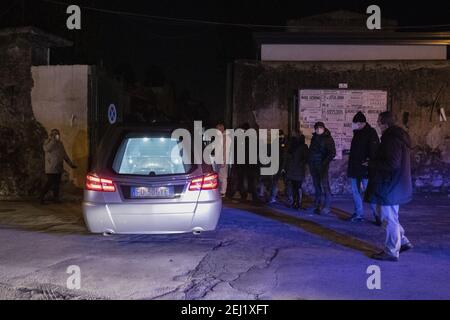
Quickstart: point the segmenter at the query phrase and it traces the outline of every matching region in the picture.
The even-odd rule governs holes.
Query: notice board
[[[359,111],[363,112],[367,119],[367,122],[379,132],[377,126],[377,121],[379,113],[387,110],[387,92],[382,90],[361,90],[339,89],[334,90],[324,89],[299,89],[299,117],[300,127],[307,140],[310,141],[314,128],[314,124],[319,121],[324,122],[326,127],[330,130],[336,145],[336,155],[335,159],[342,159],[342,155],[350,149],[353,132],[351,125],[354,115]]]

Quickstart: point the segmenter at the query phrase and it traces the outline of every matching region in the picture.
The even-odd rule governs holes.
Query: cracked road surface
[[[90,234],[86,230],[81,215],[80,203],[74,202],[43,206],[30,202],[0,202],[0,299],[450,299],[450,213],[449,198],[440,196],[422,197],[401,208],[400,217],[410,239],[415,245],[414,250],[404,253],[398,263],[373,261],[367,257],[382,248],[384,231],[368,221],[356,224],[345,221],[351,213],[352,201],[345,197],[335,199],[333,214],[328,216],[317,216],[308,211],[295,212],[280,205],[268,206],[256,206],[249,203],[226,202],[217,230],[196,236],[191,234],[171,235],[116,235],[108,237]],[[381,290],[368,290],[366,283],[369,276],[366,272],[369,265],[378,265],[381,269]],[[67,289],[68,267],[74,265],[79,266],[81,271],[81,288],[76,290]]]

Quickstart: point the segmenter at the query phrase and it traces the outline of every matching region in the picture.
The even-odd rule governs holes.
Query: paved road
[[[80,205],[76,202],[43,206],[29,202],[0,202],[0,298],[7,299],[287,299],[450,299],[450,199],[442,196],[422,197],[401,209],[401,219],[409,237],[416,247],[413,251],[404,253],[398,263],[373,261],[367,256],[383,247],[384,230],[368,222],[356,224],[345,221],[351,211],[351,199],[343,197],[335,199],[335,208],[331,216],[316,216],[307,211],[295,212],[280,205],[264,206],[229,202],[225,205],[217,231],[195,236],[190,234],[176,235],[118,235],[107,237],[87,233],[81,218]],[[381,290],[368,290],[366,283],[369,276],[366,272],[369,265],[379,265],[381,272]],[[81,271],[81,289],[69,290],[66,285],[68,277],[67,268],[72,265],[79,266]]]

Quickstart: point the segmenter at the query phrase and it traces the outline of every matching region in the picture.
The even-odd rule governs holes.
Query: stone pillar
[[[35,50],[56,45],[68,45],[64,40],[48,35],[34,28],[0,29],[0,199],[15,199],[37,196],[44,177],[44,154],[42,148],[43,142],[47,135],[45,130],[36,120],[33,114],[31,102],[31,91],[33,84],[31,69],[33,62],[33,54]]]

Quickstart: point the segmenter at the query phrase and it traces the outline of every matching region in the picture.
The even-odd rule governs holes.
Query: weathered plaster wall
[[[42,149],[42,142],[45,136],[45,129],[35,120],[31,106],[31,89],[33,85],[33,80],[31,74],[31,66],[32,52],[30,44],[21,37],[12,35],[1,37],[0,42],[0,199],[20,197],[34,195],[39,191],[43,177],[44,159]]]
[[[69,156],[78,168],[73,170],[66,166],[66,171],[68,172],[70,180],[78,187],[83,187],[85,176],[87,170],[89,150],[88,139],[88,121],[87,117],[88,99],[88,80],[89,66],[85,65],[59,65],[57,66],[38,66],[31,69],[34,85],[31,92],[32,109],[36,118],[45,128],[49,132],[54,128],[60,129],[61,134],[61,138],[64,145]]]
[[[388,104],[401,123],[405,112],[409,113],[407,129],[412,139],[414,147],[412,154],[413,166],[413,181],[416,191],[450,192],[450,122],[440,122],[437,113],[433,113],[430,121],[431,107],[435,105],[435,110],[442,107],[450,114],[450,61],[388,61],[366,62],[303,62],[289,63],[277,62],[237,61],[234,66],[233,105],[233,127],[249,121],[252,126],[256,123],[262,128],[279,128],[286,131],[288,127],[289,108],[293,103],[293,96],[300,88],[337,88],[339,83],[348,83],[348,88],[388,90]],[[333,193],[346,193],[350,191],[346,176],[347,156],[342,160],[335,160],[331,172]],[[306,189],[311,192],[312,188],[309,178],[306,184]]]

